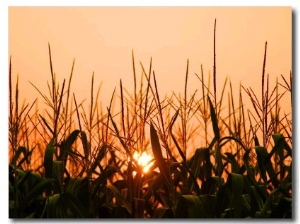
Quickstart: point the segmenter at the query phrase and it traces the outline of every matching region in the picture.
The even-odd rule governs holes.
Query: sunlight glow
[[[137,152],[135,152],[133,156],[136,161],[137,159],[139,166],[140,164],[143,168],[143,171],[144,173],[148,172],[150,168],[153,163],[153,162],[150,161],[153,159],[150,155],[145,152],[144,152],[141,154]]]

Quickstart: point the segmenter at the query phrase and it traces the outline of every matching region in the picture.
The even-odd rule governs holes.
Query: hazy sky
[[[217,19],[216,38],[216,49],[217,75],[219,95],[226,76],[230,77],[237,95],[240,81],[245,87],[260,88],[265,41],[268,42],[266,73],[270,73],[270,79],[272,86],[281,74],[288,77],[292,67],[292,7],[286,7],[9,7],[9,56],[12,56],[13,76],[19,75],[20,89],[20,96],[26,98],[30,102],[38,96],[36,90],[30,85],[29,80],[46,93],[46,81],[51,81],[48,52],[48,42],[51,46],[54,70],[60,83],[69,76],[73,59],[76,59],[72,90],[79,99],[89,99],[91,76],[94,71],[96,87],[103,81],[101,93],[104,102],[109,100],[114,88],[118,87],[120,78],[127,89],[132,89],[133,77],[131,52],[134,51],[138,77],[141,72],[139,61],[143,64],[147,71],[151,56],[153,60],[153,68],[157,77],[159,90],[162,94],[183,91],[187,58],[190,62],[189,73],[189,90],[194,91],[200,84],[194,73],[200,74],[200,66],[203,65],[204,73],[206,78],[213,68],[213,38],[214,20]]]

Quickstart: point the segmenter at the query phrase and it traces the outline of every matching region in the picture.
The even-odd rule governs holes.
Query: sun
[[[153,159],[150,155],[145,152],[141,153],[141,154],[137,152],[134,152],[133,158],[137,161],[139,165],[143,167],[143,172],[146,173],[148,172],[150,168],[153,163],[153,162],[150,161]]]

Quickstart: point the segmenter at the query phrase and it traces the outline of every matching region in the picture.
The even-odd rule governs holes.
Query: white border
[[[296,1],[288,0],[285,1],[279,0],[268,1],[254,0],[246,2],[245,1],[229,0],[226,1],[222,0],[199,1],[195,0],[151,0],[137,1],[112,0],[108,1],[94,0],[85,0],[59,1],[55,0],[51,1],[45,0],[42,1],[38,0],[10,0],[8,5],[15,6],[76,6],[291,6],[295,5]]]

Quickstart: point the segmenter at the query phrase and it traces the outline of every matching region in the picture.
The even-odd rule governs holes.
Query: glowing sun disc
[[[140,154],[137,152],[135,152],[133,156],[136,161],[137,161],[139,165],[143,167],[143,171],[144,173],[148,172],[152,164],[150,161],[152,160],[152,157],[145,152],[144,152],[141,154]]]

